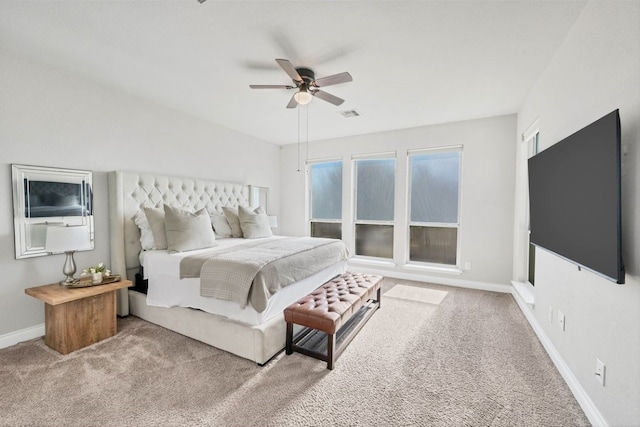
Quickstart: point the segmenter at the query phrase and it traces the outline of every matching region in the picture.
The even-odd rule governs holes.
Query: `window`
[[[395,158],[389,158],[389,154],[374,158],[358,159],[354,160],[355,179],[355,255],[393,259],[394,206],[395,196]]]
[[[528,224],[529,230],[527,237],[528,247],[527,270],[527,280],[531,285],[535,285],[535,247],[530,241],[530,224]],[[531,136],[527,141],[528,149],[528,158],[532,157],[539,152],[539,131],[536,129]],[[529,212],[528,205],[528,195],[527,198],[527,212]],[[529,218],[527,218],[527,222],[529,222]]]
[[[310,165],[309,169],[310,205],[310,235],[313,237],[324,237],[341,239],[342,235],[342,161],[318,163]]]
[[[459,206],[461,167],[461,148],[442,150],[426,150],[412,151],[408,152],[410,185],[409,190],[409,261],[456,266],[458,262],[459,216]]]

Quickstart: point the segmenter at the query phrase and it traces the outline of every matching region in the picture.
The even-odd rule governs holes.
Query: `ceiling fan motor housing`
[[[311,84],[311,83],[315,81],[315,73],[311,69],[303,67],[298,67],[300,68],[296,68],[296,70],[302,79],[304,83],[306,83],[307,86]]]

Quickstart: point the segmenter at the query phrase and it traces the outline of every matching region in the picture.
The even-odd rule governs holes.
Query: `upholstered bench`
[[[382,277],[368,274],[347,272],[326,283],[305,297],[287,307],[284,311],[285,320],[287,324],[286,341],[286,354],[290,355],[295,351],[327,362],[327,369],[333,369],[334,362],[363,326],[380,306]],[[303,329],[294,336],[294,325],[301,325]]]

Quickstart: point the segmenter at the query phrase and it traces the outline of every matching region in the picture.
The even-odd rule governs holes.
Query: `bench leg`
[[[336,343],[336,335],[335,333],[333,334],[327,334],[327,369],[332,370],[333,370],[334,364],[334,358]]]
[[[286,354],[290,356],[293,352],[292,348],[293,332],[293,323],[287,322],[286,337]]]

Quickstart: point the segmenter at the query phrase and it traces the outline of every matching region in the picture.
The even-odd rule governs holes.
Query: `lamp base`
[[[73,256],[74,251],[65,251],[66,257],[65,263],[63,269],[63,274],[67,275],[66,279],[60,282],[61,285],[67,285],[75,282],[74,275],[76,272],[76,266],[74,261]]]

